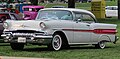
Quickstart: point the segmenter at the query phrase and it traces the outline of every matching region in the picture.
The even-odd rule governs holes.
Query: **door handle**
[[[90,26],[90,24],[87,24],[87,26]]]

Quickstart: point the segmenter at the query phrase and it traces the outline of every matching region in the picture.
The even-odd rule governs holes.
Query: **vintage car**
[[[30,5],[32,6],[23,6],[23,8],[24,20],[35,20],[35,19],[37,15],[39,10],[44,8],[44,6],[36,6]]]
[[[6,20],[21,20],[24,19],[17,14],[15,13],[4,12],[0,12],[0,21],[4,22]]]
[[[90,12],[86,10],[79,9],[65,8],[47,8],[45,9],[41,9],[38,14],[35,20],[31,20],[15,21],[11,21],[7,20],[4,24],[4,28],[5,28],[4,32],[1,36],[3,37],[5,42],[10,42],[11,48],[14,50],[21,50],[23,49],[25,44],[27,43],[34,44],[43,45],[47,45],[49,49],[54,50],[60,50],[62,48],[66,48],[71,46],[72,45],[80,45],[91,44],[98,48],[102,48],[101,49],[105,48],[106,45],[105,44],[106,42],[110,42],[117,43],[115,42],[119,39],[118,38],[116,35],[117,31],[116,27],[118,26],[114,24],[110,24],[98,23],[94,15]]]
[[[16,9],[21,13],[23,13],[23,8],[22,10],[23,6],[27,6],[32,4],[22,3],[21,4],[17,4],[15,5],[15,9]]]
[[[0,12],[9,12],[19,14],[20,13],[17,9],[7,8],[0,8]]]
[[[106,17],[118,17],[118,6],[107,6],[106,9]]]

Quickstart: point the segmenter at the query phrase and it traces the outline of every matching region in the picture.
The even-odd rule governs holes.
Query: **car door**
[[[92,23],[94,23],[94,19],[88,14],[84,13],[75,13],[76,21],[74,23],[74,38],[73,42],[76,43],[90,43],[92,41],[91,38],[91,34],[93,31],[91,28]]]

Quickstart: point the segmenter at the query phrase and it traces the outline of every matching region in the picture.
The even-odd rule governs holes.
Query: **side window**
[[[106,7],[107,10],[112,10],[112,7]]]
[[[91,18],[93,17],[88,14],[80,13],[76,13],[75,16],[76,17],[76,21],[80,20],[82,22],[91,23],[95,22],[94,19],[95,18]]]
[[[63,12],[62,10],[61,15],[62,15],[61,20],[72,20],[73,18],[72,19],[72,14],[70,12],[66,11]]]
[[[113,7],[113,10],[118,10],[117,7]]]
[[[24,8],[24,11],[29,11],[29,8]]]

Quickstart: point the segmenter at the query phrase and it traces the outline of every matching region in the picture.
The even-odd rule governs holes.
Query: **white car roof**
[[[95,18],[94,14],[89,11],[81,9],[69,8],[45,8],[40,10],[62,10],[75,11],[80,12],[87,13],[91,15]]]
[[[108,7],[114,7],[118,8],[118,6],[105,6]]]

